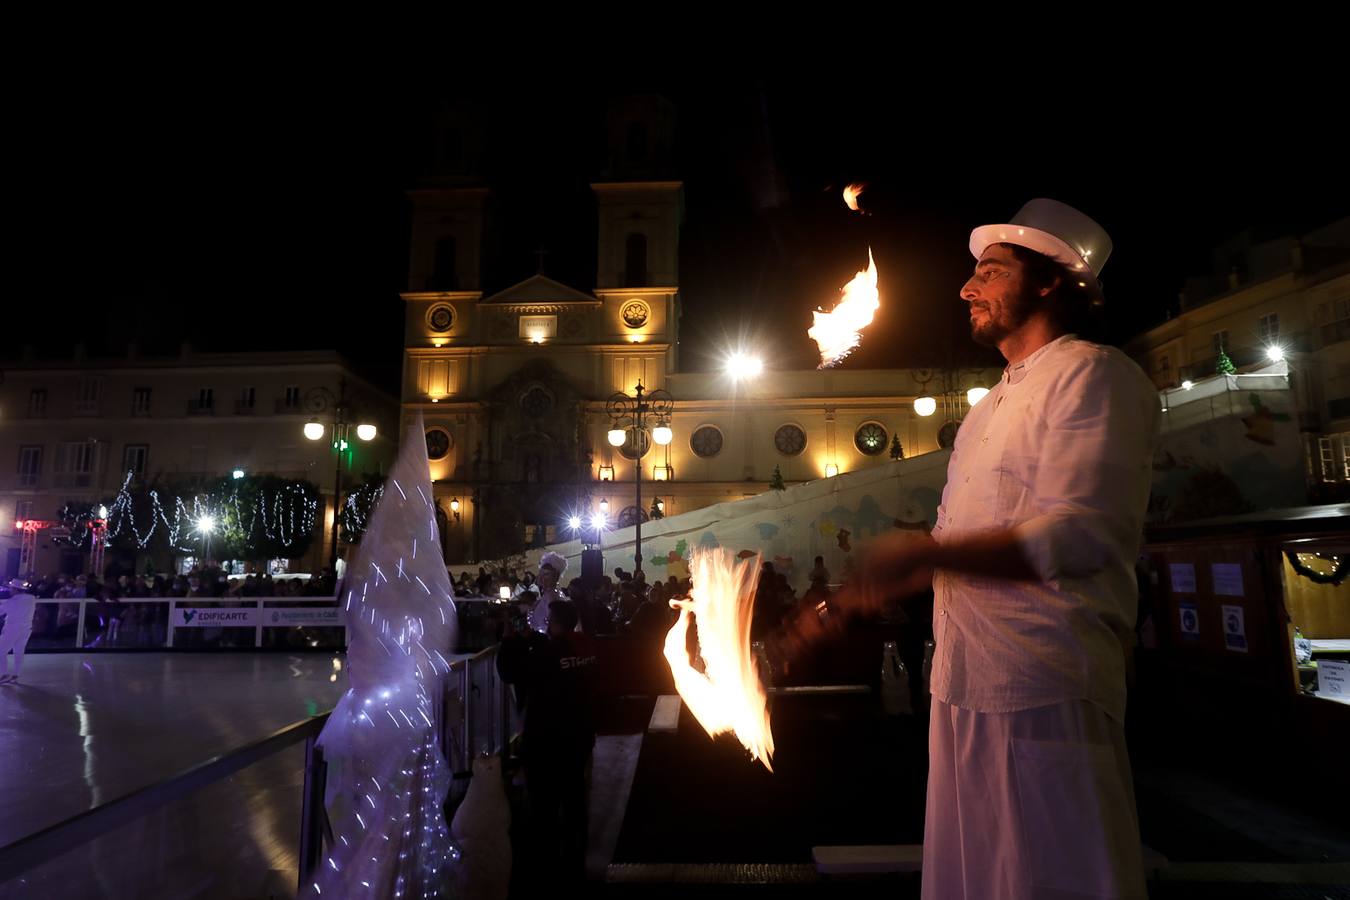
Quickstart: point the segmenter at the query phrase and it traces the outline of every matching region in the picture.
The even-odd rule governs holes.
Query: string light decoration
[[[342,511],[342,538],[344,542],[354,545],[359,543],[365,531],[371,515],[383,494],[383,484],[379,481],[369,481],[347,494]]]
[[[1324,552],[1305,553],[1307,552],[1286,551],[1286,556],[1292,568],[1300,575],[1318,584],[1330,584],[1339,586],[1350,574],[1350,554],[1342,555],[1336,553]]]
[[[135,473],[129,471],[117,496],[111,502],[86,506],[67,503],[57,516],[70,532],[69,537],[58,539],[80,548],[88,546],[96,530],[95,523],[102,519],[105,546],[120,538],[133,541],[137,549],[145,550],[162,527],[170,550],[188,552],[195,548],[199,521],[210,519],[225,542],[235,545],[245,555],[261,557],[278,548],[296,551],[299,556],[312,539],[318,508],[318,489],[309,482],[271,478],[219,479],[215,490],[192,494],[186,502],[181,494],[161,498],[160,491],[132,492],[130,485]],[[143,510],[148,498],[150,522],[138,521],[136,510],[138,499]],[[100,506],[106,506],[107,516],[100,517]]]
[[[350,688],[335,707],[318,741],[329,764],[329,812],[334,838],[312,880],[301,892],[305,897],[362,896],[404,898],[442,897],[460,853],[452,843],[443,808],[451,777],[440,748],[435,705],[437,679],[449,672],[457,619],[449,576],[440,551],[421,415],[411,421],[397,461],[374,508],[357,555],[349,570],[342,606],[349,630],[347,666]]]

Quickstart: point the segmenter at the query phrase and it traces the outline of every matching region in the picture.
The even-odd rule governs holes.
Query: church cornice
[[[678,286],[665,286],[663,287],[621,288],[597,288],[594,293],[602,298],[609,297],[659,297],[678,293]]]
[[[493,303],[492,308],[525,315],[546,314],[555,314],[582,307],[599,307],[603,305],[599,300],[569,300],[550,303],[523,303],[503,302]]]
[[[426,291],[424,292],[404,292],[399,295],[407,302],[428,301],[433,301],[437,300],[449,302],[476,302],[482,298],[482,291]]]

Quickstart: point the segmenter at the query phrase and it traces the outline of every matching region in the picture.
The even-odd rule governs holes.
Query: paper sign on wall
[[[1226,647],[1230,650],[1244,653],[1248,651],[1248,644],[1245,632],[1244,607],[1232,605],[1223,605],[1222,614]]]
[[[1189,563],[1173,563],[1169,565],[1172,589],[1176,593],[1189,593],[1194,594],[1196,590],[1196,579],[1194,565]]]
[[[1214,563],[1211,568],[1215,595],[1243,597],[1244,593],[1241,563]]]
[[[1195,603],[1184,602],[1179,604],[1180,616],[1180,626],[1182,637],[1189,640],[1198,640],[1200,632],[1200,627],[1197,608]]]
[[[1318,694],[1340,698],[1350,698],[1350,662],[1326,660],[1318,660]]]

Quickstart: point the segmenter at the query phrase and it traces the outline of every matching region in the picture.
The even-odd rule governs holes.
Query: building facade
[[[1231,360],[1238,373],[1255,373],[1271,365],[1273,355],[1287,363],[1292,397],[1301,436],[1308,499],[1321,502],[1350,500],[1350,221],[1348,217],[1308,233],[1258,240],[1248,233],[1213,251],[1215,274],[1190,279],[1182,296],[1180,314],[1129,341],[1124,348],[1151,376],[1161,391],[1182,400],[1190,386],[1215,377],[1220,350]]]
[[[315,526],[320,529],[304,558],[293,560],[292,568],[306,572],[328,563],[336,478],[342,478],[342,492],[365,473],[385,472],[397,449],[398,400],[357,376],[337,354],[327,352],[198,354],[185,347],[178,358],[141,357],[132,352],[120,359],[17,360],[2,364],[4,379],[0,387],[0,474],[0,558],[9,576],[20,571],[22,533],[15,523],[31,520],[53,523],[66,503],[95,505],[116,495],[130,474],[130,487],[171,488],[176,491],[238,472],[312,481],[324,498]],[[70,548],[40,533],[32,572],[88,572],[89,551]],[[368,421],[378,429],[373,441],[351,438],[351,452],[340,460],[332,447],[333,424],[340,405],[351,422]],[[306,424],[323,427],[321,440],[306,439]],[[158,558],[150,563],[162,572],[172,561]],[[144,558],[133,562],[143,571]]]

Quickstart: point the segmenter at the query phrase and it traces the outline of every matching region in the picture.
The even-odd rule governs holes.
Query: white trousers
[[[927,795],[922,878],[923,900],[1066,900],[1082,898],[1145,898],[1138,823],[1123,727],[1100,708],[1083,700],[1009,713],[978,713],[933,700],[930,721],[930,770]]]
[[[19,676],[25,652],[26,644],[31,636],[32,630],[32,618],[31,613],[24,621],[15,621],[13,616],[7,616],[3,628],[0,632],[0,663],[3,667],[3,674],[9,674],[9,662],[8,655],[12,649],[15,658],[13,675]]]

